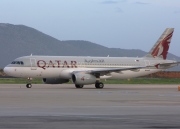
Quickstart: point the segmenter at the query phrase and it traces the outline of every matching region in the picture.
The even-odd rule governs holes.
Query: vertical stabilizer
[[[145,57],[161,58],[165,60],[167,56],[169,48],[169,47],[171,40],[173,34],[174,28],[167,28],[160,37],[153,47],[150,51]]]

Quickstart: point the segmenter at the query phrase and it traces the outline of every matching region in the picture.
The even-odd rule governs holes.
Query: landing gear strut
[[[32,82],[32,78],[28,78],[28,83],[26,85],[27,88],[31,88],[32,87],[31,80]]]
[[[100,83],[100,74],[98,74],[97,73],[96,78],[95,88],[100,89],[101,89],[105,86],[104,85],[101,81]]]
[[[96,82],[95,85],[96,88],[101,89],[105,86],[104,85],[102,82]]]

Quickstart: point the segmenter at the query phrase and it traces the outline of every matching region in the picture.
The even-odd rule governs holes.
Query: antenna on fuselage
[[[32,52],[31,55],[29,56],[32,56]]]

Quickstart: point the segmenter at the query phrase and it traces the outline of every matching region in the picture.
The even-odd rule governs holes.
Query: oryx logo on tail
[[[160,42],[156,47],[151,54],[153,57],[158,57],[162,56],[164,60],[165,59],[166,59],[169,48],[169,46],[172,36],[173,32],[171,33]]]
[[[162,58],[165,60],[167,56],[169,48],[169,47],[173,33],[174,29],[172,28],[167,28],[158,40],[151,50],[146,56],[149,56],[147,57],[151,56],[155,58],[157,57]]]

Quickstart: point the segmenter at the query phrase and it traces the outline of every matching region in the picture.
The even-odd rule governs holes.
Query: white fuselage
[[[71,76],[74,71],[78,72],[83,71],[99,70],[103,70],[109,68],[128,68],[141,66],[146,68],[144,68],[136,70],[126,70],[118,72],[110,72],[105,75],[99,77],[102,79],[122,79],[133,78],[141,76],[144,76],[153,73],[167,69],[168,67],[162,67],[156,68],[155,65],[161,63],[170,63],[174,61],[168,60],[161,60],[153,58],[139,58],[117,57],[75,57],[68,56],[70,57],[62,56],[24,56],[26,57],[22,57],[15,59],[14,63],[10,64],[4,68],[4,70],[8,75],[16,77],[29,78],[58,78],[71,79]],[[23,64],[19,63],[17,62],[23,62]]]

